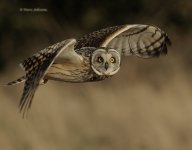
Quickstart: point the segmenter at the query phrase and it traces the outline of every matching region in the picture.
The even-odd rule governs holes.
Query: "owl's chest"
[[[45,77],[51,80],[55,80],[69,82],[84,82],[89,78],[90,74],[90,70],[91,68],[90,64],[90,60],[89,58],[84,56],[84,60],[80,65],[79,63],[77,64],[69,62],[59,63],[61,62],[54,63],[49,69]]]
[[[54,80],[68,82],[90,82],[103,80],[107,77],[103,76],[99,76],[92,70],[90,61],[90,57],[86,57],[84,54],[84,60],[82,64],[78,65],[73,64],[69,63],[64,63],[62,64],[58,63],[54,63],[49,69],[45,77],[46,78],[50,80]]]
[[[87,78],[89,70],[90,70],[89,67],[90,69],[89,65],[85,65],[87,66],[83,65],[85,64],[76,66],[75,65],[67,64],[53,64],[48,71],[48,72],[45,77],[46,78],[50,79],[51,80],[55,80],[69,82],[82,82]]]

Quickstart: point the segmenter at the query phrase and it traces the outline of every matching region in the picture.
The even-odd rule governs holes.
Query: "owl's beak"
[[[109,64],[108,66],[108,62],[106,62],[105,64],[105,68],[107,71]]]

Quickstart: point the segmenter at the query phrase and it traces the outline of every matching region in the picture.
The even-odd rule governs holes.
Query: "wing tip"
[[[23,120],[25,118],[27,118],[28,113],[31,107],[32,102],[33,98],[34,95],[27,95],[27,97],[22,96],[22,98],[21,98],[18,106],[19,108],[19,113],[23,114],[22,115]]]
[[[166,34],[165,40],[167,45],[170,46],[172,46],[172,42],[169,36]]]
[[[163,48],[161,54],[166,55],[168,54],[168,48],[167,47],[172,45],[171,39],[170,38],[167,33],[164,33],[164,37],[165,37]]]

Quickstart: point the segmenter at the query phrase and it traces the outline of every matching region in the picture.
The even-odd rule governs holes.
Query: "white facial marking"
[[[119,71],[120,67],[120,55],[116,50],[112,49],[107,50],[103,49],[99,49],[95,51],[92,56],[91,63],[92,61],[92,66],[91,66],[94,72],[99,75],[105,75],[109,76],[113,75]],[[115,60],[113,61],[111,61],[111,58]],[[101,60],[102,58],[102,62]]]

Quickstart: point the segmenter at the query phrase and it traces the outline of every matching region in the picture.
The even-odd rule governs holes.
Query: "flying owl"
[[[25,75],[16,80],[8,83],[7,85],[14,85],[25,81],[23,92],[19,105],[20,110],[24,115],[31,106],[34,95],[37,89],[40,84],[45,84],[49,80],[54,80],[68,82],[73,82],[77,83],[99,81],[103,80],[116,74],[120,70],[122,56],[127,56],[134,55],[143,58],[148,58],[160,56],[162,54],[167,54],[167,45],[171,45],[170,39],[169,39],[167,34],[159,28],[151,25],[145,25],[136,24],[132,25],[125,25],[115,26],[98,30],[86,35],[81,38],[77,39],[68,39],[48,47],[38,52],[25,60],[20,64],[21,68],[25,71]]]

